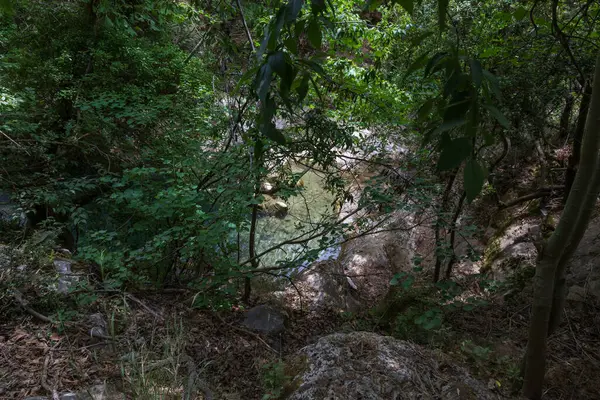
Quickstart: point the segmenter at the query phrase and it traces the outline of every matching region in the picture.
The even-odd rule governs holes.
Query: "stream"
[[[336,216],[332,204],[335,199],[334,195],[324,189],[324,178],[318,173],[312,170],[304,174],[301,180],[305,189],[298,195],[289,198],[286,202],[288,206],[288,214],[281,219],[274,216],[265,216],[258,219],[257,242],[257,253],[262,252],[284,241],[294,239],[304,232],[314,229],[315,225],[324,218]],[[304,250],[319,248],[319,238],[307,242],[307,246],[298,244],[286,245],[261,257],[261,266],[276,266],[279,260],[289,260],[300,255]],[[338,258],[340,251],[340,246],[335,246],[322,250],[319,254],[317,261]],[[299,271],[309,263],[305,262],[298,267]]]

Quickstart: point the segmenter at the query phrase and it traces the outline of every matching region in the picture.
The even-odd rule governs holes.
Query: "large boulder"
[[[489,273],[495,280],[503,280],[525,265],[530,266],[535,265],[538,251],[534,242],[538,239],[540,231],[539,224],[522,221],[503,230],[489,241],[483,257],[483,272]]]
[[[499,395],[488,389],[486,385],[471,377],[466,370],[451,363],[423,348],[407,342],[369,332],[355,332],[346,334],[335,334],[323,337],[314,344],[304,348],[296,359],[303,359],[301,370],[293,379],[297,387],[288,400],[344,400],[351,399],[374,400],[427,399],[462,400],[477,400],[500,399]]]

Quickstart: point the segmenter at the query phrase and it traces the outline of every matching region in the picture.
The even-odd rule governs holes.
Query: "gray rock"
[[[282,332],[285,328],[286,314],[268,305],[260,305],[253,308],[248,311],[242,324],[249,329],[262,333],[269,334],[276,334]]]
[[[66,275],[72,273],[71,267],[72,263],[70,260],[57,259],[53,262],[56,272],[57,272],[62,275]]]
[[[18,227],[23,227],[26,225],[27,219],[25,215],[19,208],[18,204],[11,201],[10,194],[0,192],[0,222],[12,223],[16,223]]]
[[[350,284],[343,268],[341,264],[334,260],[328,260],[312,264],[309,268],[302,271],[295,280],[295,286],[286,288],[286,303],[291,306],[298,309],[305,307],[312,311],[323,309],[333,309],[339,311],[344,311],[355,312],[361,309],[361,305],[356,292],[352,285],[357,286],[354,281]],[[298,290],[302,296],[298,296]]]
[[[454,365],[444,358],[414,344],[369,332],[354,332],[347,334],[334,334],[322,338],[316,343],[301,350],[299,356],[294,358],[299,364],[299,372],[293,379],[299,386],[288,400],[316,400],[320,399],[335,400],[357,399],[370,400],[432,399],[436,398],[448,400],[500,400],[500,396],[488,389],[485,384],[473,379],[466,370]]]
[[[275,190],[275,186],[269,182],[263,182],[260,187],[260,192],[263,194],[270,194],[274,192]]]
[[[72,268],[73,261],[66,259],[55,259],[53,263],[56,271],[59,275],[58,282],[58,292],[65,294],[69,292],[69,288],[75,283],[79,282],[83,276],[73,273]]]
[[[90,336],[95,336],[93,335],[108,336],[107,323],[104,317],[101,313],[91,314],[88,318],[90,325]]]
[[[259,207],[265,215],[270,216],[274,216],[278,218],[282,218],[286,216],[289,210],[289,206],[283,201],[279,199],[274,198],[268,195],[264,195],[264,199],[263,203],[259,205]]]

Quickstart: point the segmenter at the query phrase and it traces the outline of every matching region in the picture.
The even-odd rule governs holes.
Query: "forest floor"
[[[216,398],[233,399],[260,399],[274,383],[268,372],[278,363],[284,361],[304,346],[329,333],[342,331],[365,330],[391,334],[370,314],[345,315],[336,312],[291,314],[287,329],[276,338],[268,338],[249,331],[239,325],[244,311],[205,312],[190,308],[190,294],[136,294],[135,301],[121,293],[100,298],[95,307],[97,311],[109,312],[110,338],[100,339],[89,336],[89,321],[74,318],[61,325],[47,324],[24,312],[5,315],[0,330],[0,399],[21,399],[31,396],[51,396],[53,390],[60,392],[82,390],[106,382],[118,393],[126,393],[128,398],[181,398],[188,373],[187,355],[195,361],[198,375],[212,390]],[[457,362],[466,365],[474,375],[506,395],[510,394],[512,385],[518,380],[518,363],[526,345],[529,308],[530,291],[526,289],[509,302],[493,304],[472,312],[459,312],[446,316],[448,324],[434,336],[428,338],[428,345],[446,353]],[[600,399],[600,325],[597,306],[578,302],[567,307],[565,324],[549,341],[548,386],[545,399]]]

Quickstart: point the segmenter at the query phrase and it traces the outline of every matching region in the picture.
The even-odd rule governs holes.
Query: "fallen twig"
[[[151,314],[156,318],[162,321],[164,321],[164,317],[152,309],[140,300],[135,297],[131,294],[129,293],[125,293],[124,296],[135,302]]]
[[[505,203],[499,202],[499,208],[502,209],[508,208],[519,204],[526,201],[531,200],[542,197],[548,196],[554,191],[564,190],[564,185],[559,185],[557,186],[553,186],[541,188],[536,191],[536,192],[526,195]]]
[[[24,299],[22,294],[18,289],[13,289],[13,297],[22,308],[29,313],[35,317],[47,323],[56,324],[52,319],[36,311],[30,307],[26,299]]]

